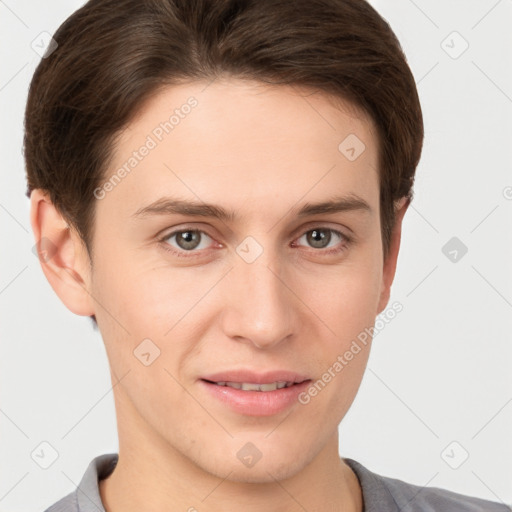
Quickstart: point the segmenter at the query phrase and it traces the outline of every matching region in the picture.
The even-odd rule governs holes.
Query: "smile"
[[[225,386],[246,391],[260,391],[262,392],[273,391],[294,385],[294,382],[279,381],[275,382],[258,384],[257,383],[225,382],[213,382],[220,386]]]

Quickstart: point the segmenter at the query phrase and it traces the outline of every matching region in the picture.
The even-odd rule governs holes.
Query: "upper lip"
[[[283,370],[276,370],[263,372],[259,373],[254,371],[243,369],[232,369],[201,377],[203,380],[207,380],[213,382],[231,382],[248,383],[261,384],[277,382],[288,382],[299,383],[309,379],[309,377],[293,371]]]

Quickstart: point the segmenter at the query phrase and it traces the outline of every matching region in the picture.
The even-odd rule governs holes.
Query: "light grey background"
[[[360,461],[373,471],[420,485],[435,486],[510,504],[512,500],[512,342],[512,174],[511,170],[512,138],[512,0],[373,0],[372,4],[388,20],[402,44],[417,82],[425,120],[425,145],[416,180],[415,198],[405,218],[401,251],[391,301],[400,301],[405,309],[376,336],[367,371],[354,404],[340,427],[340,454]],[[118,450],[114,406],[106,356],[99,333],[93,330],[88,319],[74,315],[64,307],[47,282],[31,249],[35,242],[30,227],[22,156],[23,114],[29,82],[39,58],[30,46],[43,30],[52,33],[82,3],[70,0],[38,2],[0,0],[1,73],[0,78],[1,153],[0,226],[3,241],[0,270],[1,343],[0,357],[0,512],[42,510],[75,488],[93,456]],[[45,440],[57,450],[59,457],[47,470],[39,467],[30,455]],[[468,248],[468,253],[453,263],[441,249],[454,236]],[[451,468],[461,462],[467,451],[468,459],[457,469]]]

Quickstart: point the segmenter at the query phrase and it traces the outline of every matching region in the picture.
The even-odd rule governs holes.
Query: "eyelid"
[[[343,225],[335,224],[331,223],[328,221],[311,221],[304,224],[294,232],[294,238],[297,238],[310,231],[317,229],[321,229],[330,230],[334,232],[337,232],[344,236],[347,240],[355,238],[354,232],[349,228]]]

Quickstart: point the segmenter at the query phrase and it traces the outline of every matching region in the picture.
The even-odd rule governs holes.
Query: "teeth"
[[[277,388],[272,384],[266,384],[262,385],[249,383],[242,383],[241,385],[241,389],[245,391],[267,391],[274,390]]]
[[[227,382],[216,382],[217,385],[225,386],[246,391],[261,391],[265,392],[292,386],[295,383],[291,382],[279,381],[277,382],[261,384],[251,383]]]

